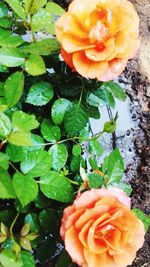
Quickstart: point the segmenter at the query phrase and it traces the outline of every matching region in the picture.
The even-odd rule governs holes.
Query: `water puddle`
[[[137,167],[138,166],[140,162],[140,158],[138,156],[136,152],[135,139],[138,132],[140,128],[139,127],[139,120],[133,111],[135,111],[139,106],[138,102],[136,101],[131,101],[129,97],[127,97],[126,101],[122,102],[118,100],[116,100],[116,105],[115,109],[111,109],[112,116],[115,117],[116,112],[118,111],[119,117],[117,121],[117,128],[115,134],[113,135],[105,133],[101,139],[99,140],[102,145],[103,146],[105,151],[103,156],[99,158],[99,163],[102,163],[104,157],[108,155],[112,150],[114,146],[118,147],[124,160],[125,168],[124,180],[128,180],[127,181],[131,179],[133,175],[135,175]],[[109,113],[107,107],[101,107],[100,110],[101,116],[100,120],[96,120],[92,119],[90,121],[93,132],[95,134],[101,131],[102,131],[104,123],[110,120]]]

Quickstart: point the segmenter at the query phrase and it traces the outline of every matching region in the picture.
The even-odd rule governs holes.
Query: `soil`
[[[132,0],[131,2],[135,5],[140,17],[140,28],[141,44],[139,52],[136,59],[131,61],[128,65],[124,74],[125,78],[131,83],[131,87],[127,92],[131,100],[131,111],[132,117],[136,121],[138,121],[138,130],[134,136],[133,141],[135,145],[137,157],[139,158],[139,163],[135,172],[130,182],[133,188],[132,201],[133,207],[137,207],[144,211],[148,215],[150,215],[150,149],[149,145],[150,143],[150,86],[150,20],[150,15],[148,10],[150,10],[150,0]],[[132,267],[146,267],[150,266],[150,230],[145,237],[145,243],[142,249],[138,253],[136,259],[132,265]],[[134,105],[137,100],[139,105]]]

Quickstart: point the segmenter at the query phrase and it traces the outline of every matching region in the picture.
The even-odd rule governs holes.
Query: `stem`
[[[83,87],[82,87],[80,96],[78,104],[80,104],[82,100],[83,92]]]
[[[18,218],[19,214],[18,212],[12,223],[10,227],[10,235],[13,239],[13,231],[12,231],[15,224]]]
[[[76,181],[74,181],[66,177],[69,182],[75,185],[79,185],[80,184]]]
[[[0,149],[2,149],[3,145],[8,142],[6,141],[8,140],[3,140],[0,144]]]
[[[116,134],[114,131],[112,134],[112,145],[113,151],[116,147]],[[112,113],[111,108],[107,106],[107,109],[110,120],[113,120],[113,116]]]
[[[31,24],[32,26],[32,19],[31,15],[29,16],[30,26],[32,37],[32,41],[35,42],[36,42],[35,34],[33,30]]]
[[[12,162],[9,161],[9,163],[13,169],[17,172],[18,172],[18,169],[14,166]]]
[[[77,143],[76,140],[81,140],[82,142],[82,140],[87,142],[90,141],[98,139],[103,135],[103,131],[99,133],[98,133],[90,138],[86,138],[86,139],[79,136],[77,136],[70,138],[65,139],[60,141],[47,143],[40,144],[36,144],[36,146],[45,146],[59,144],[69,141],[73,141],[73,142]]]

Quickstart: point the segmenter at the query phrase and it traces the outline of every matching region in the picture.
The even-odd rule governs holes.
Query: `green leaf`
[[[64,13],[64,10],[58,5],[54,3],[47,3],[46,8],[42,8],[38,10],[38,11],[34,16],[33,14],[32,21],[32,27],[33,31],[38,31],[46,32],[52,34],[56,33],[55,32],[55,29],[54,24],[55,20]]]
[[[47,11],[53,15],[54,16],[62,16],[65,12],[65,10],[59,5],[53,2],[49,2],[48,4],[47,2],[46,9],[45,7],[46,11]]]
[[[36,232],[37,234],[40,230],[38,216],[36,213],[28,213],[25,217],[25,221],[24,219],[25,224],[30,224],[30,228],[31,232]]]
[[[70,266],[74,267],[72,265],[72,261],[65,249],[64,248],[61,252],[55,265],[55,267],[63,267],[61,266],[70,267],[68,266],[72,267]]]
[[[1,28],[0,31],[0,46],[9,47],[16,47],[22,44],[24,41],[21,37],[16,35],[11,35],[13,34],[9,31],[5,30]]]
[[[55,142],[59,140],[60,140],[61,136],[61,132],[59,127],[55,125],[49,120],[45,120],[47,119],[43,120],[42,124],[41,125],[41,132],[44,139],[50,142]]]
[[[95,119],[100,119],[100,113],[98,107],[94,107],[94,106],[87,105],[86,108],[86,112],[87,110],[88,117]]]
[[[8,72],[8,71],[7,67],[6,67],[1,64],[0,65],[0,72],[4,72],[2,73]]]
[[[72,149],[72,154],[75,156],[79,156],[81,154],[82,150],[81,146],[79,144],[75,144]]]
[[[6,4],[7,2],[13,10],[20,18],[25,19],[26,17],[25,12],[22,6],[21,5],[20,1],[18,0],[5,0]]]
[[[3,170],[7,170],[9,166],[9,161],[8,156],[4,153],[0,152],[0,168],[5,169]]]
[[[112,94],[109,90],[105,89],[102,87],[98,88],[100,89],[95,90],[89,94],[87,96],[87,103],[93,106],[98,107],[106,106],[107,105],[113,108],[115,107],[115,102],[114,98]]]
[[[57,228],[57,224],[56,224],[58,219],[57,216],[57,211],[54,209],[49,209],[45,210],[42,210],[39,215],[39,221],[41,226],[44,230],[45,231],[51,233],[56,234]]]
[[[127,196],[130,196],[131,192],[132,194],[132,189],[131,185],[123,182],[119,182],[119,184],[117,181],[116,183],[112,183],[109,187],[108,185],[108,188],[114,186],[112,187],[117,187],[121,189],[125,192]]]
[[[0,63],[5,66],[8,67],[16,67],[22,65],[25,61],[25,59],[22,53],[16,48],[15,48],[4,47],[0,49]]]
[[[8,144],[6,150],[6,152],[9,158],[12,162],[18,162],[24,160],[26,156],[27,152],[27,150],[25,146],[24,147],[20,146],[17,146],[12,144]]]
[[[2,18],[6,16],[8,12],[8,9],[5,3],[4,2],[0,2],[0,18]]]
[[[30,45],[22,47],[21,50],[22,52],[29,53],[37,55],[46,55],[44,56],[52,54],[56,52],[59,52],[59,44],[57,40],[53,38],[49,38],[51,39],[46,39],[39,41],[35,43],[31,43]]]
[[[89,163],[93,170],[99,170],[99,168],[96,160],[94,159],[96,158],[90,157],[89,159]]]
[[[44,61],[42,57],[38,55],[33,55],[31,54],[28,59],[29,60],[26,60],[25,64],[25,68],[26,72],[33,76],[36,76],[44,74],[46,71],[46,69]]]
[[[21,203],[23,207],[35,199],[38,193],[38,186],[35,180],[29,175],[22,175],[22,174],[18,172],[14,174],[13,179],[13,186],[18,199]]]
[[[70,166],[71,171],[75,173],[79,171],[80,167],[80,165],[82,158],[81,156],[74,156],[71,161]]]
[[[39,124],[39,123],[36,119],[34,115],[31,115],[26,113],[22,111],[16,111],[13,113],[12,120],[12,126],[14,131],[23,131],[27,132],[34,129],[38,128]]]
[[[110,91],[106,89],[105,88],[107,99],[108,104],[106,104],[114,109],[115,107],[115,100],[113,94],[110,92],[112,91]]]
[[[64,119],[64,116],[66,111],[68,107],[71,103],[70,101],[64,98],[60,98],[58,99],[54,102],[54,103],[52,107],[51,113],[52,119],[55,124],[61,125]]]
[[[49,198],[62,202],[68,202],[72,201],[73,197],[73,190],[69,180],[61,174],[57,172],[52,171],[48,173],[50,174],[44,175],[42,176],[40,180],[40,186],[41,190],[45,196],[46,195]]]
[[[4,249],[0,254],[0,263],[1,263],[3,267],[22,267],[22,259],[21,261],[20,256],[17,260],[16,255],[17,254],[13,253],[10,249]]]
[[[96,156],[101,156],[103,154],[104,150],[102,146],[99,142],[99,141],[95,139],[95,140],[90,141],[90,145],[89,149],[90,153],[91,153]]]
[[[88,175],[88,184],[90,188],[101,188],[103,184],[104,185],[105,184],[104,179],[101,175],[95,173],[91,173],[89,174]]]
[[[32,16],[32,22],[31,26],[33,31],[35,32],[39,32],[39,31],[51,33],[52,29],[53,31],[52,22],[52,15],[49,13],[43,8],[41,8],[36,14]]]
[[[126,95],[124,91],[120,85],[120,84],[113,82],[107,82],[102,85],[103,88],[107,88],[110,89],[116,98],[122,101],[125,101],[126,99]]]
[[[100,107],[104,106],[108,104],[108,100],[106,95],[106,91],[103,89],[98,89],[96,90],[95,90],[87,95],[87,103],[91,105],[96,107]]]
[[[42,106],[47,104],[53,97],[53,89],[51,84],[46,82],[39,82],[41,83],[37,83],[33,85],[32,85],[29,91],[26,99],[26,103],[28,103],[37,106]]]
[[[45,142],[43,140],[40,136],[33,134],[32,134],[30,139],[31,143],[32,146],[17,146],[12,144],[8,144],[7,149],[6,147],[6,152],[9,158],[12,162],[18,162],[23,161],[26,157],[28,153],[29,152],[31,151],[44,150],[44,145],[41,145]]]
[[[105,123],[104,125],[103,132],[112,133],[116,130],[116,121],[112,120],[110,121]]]
[[[6,173],[8,172],[0,168],[0,198],[3,199],[8,199],[15,198],[15,195],[12,183],[12,181],[8,173]]]
[[[85,111],[83,106],[79,104],[74,104],[73,106],[69,108],[65,114],[64,119],[64,124],[65,130],[68,135],[69,136],[73,136],[83,129],[86,125],[88,121],[88,117],[86,111]]]
[[[6,137],[10,134],[11,130],[11,123],[9,117],[4,114],[5,113],[0,113],[0,137]]]
[[[44,151],[40,150],[38,151],[33,151],[28,153],[26,157],[21,163],[20,167],[22,172],[25,174],[30,174],[30,176],[34,177],[38,177],[42,175],[44,173],[50,170],[50,169],[52,165],[52,161],[51,157],[47,151]]]
[[[26,251],[21,251],[21,258],[23,263],[22,267],[35,267],[35,263],[34,258],[32,254]]]
[[[52,146],[51,146],[49,150],[49,154],[51,155],[52,159],[52,168],[55,170],[60,171],[60,170],[66,163],[68,156],[68,152],[66,147],[65,144],[56,144]]]
[[[31,133],[29,132],[17,131],[19,132],[12,132],[7,138],[8,142],[17,146],[31,146],[32,144]]]
[[[7,29],[11,27],[12,22],[10,17],[6,17],[4,18],[0,18],[0,27],[5,28],[3,29]]]
[[[10,226],[16,215],[16,212],[13,210],[8,208],[7,210],[7,207],[5,207],[6,209],[0,211],[0,222],[2,222],[6,225],[8,226],[6,227],[10,227]]]
[[[35,0],[23,0],[25,8],[27,15],[28,13],[32,14],[37,13],[40,8],[44,6],[47,2],[47,0],[37,0],[39,1]]]
[[[109,156],[104,159],[104,163],[102,165],[102,172],[106,174],[109,179],[109,184],[113,183],[114,182],[119,182],[121,179],[123,175],[124,169],[124,165],[122,157],[117,147],[116,149],[111,152]]]
[[[24,74],[22,72],[18,71],[9,76],[6,81],[5,84],[4,89],[5,87],[4,93],[5,91],[5,96],[8,106],[11,107],[15,105],[19,100],[23,92],[24,84]]]
[[[150,224],[150,217],[146,215],[143,211],[137,208],[136,208],[132,209],[132,210],[138,218],[139,219],[143,222],[145,230],[145,232],[147,232]]]

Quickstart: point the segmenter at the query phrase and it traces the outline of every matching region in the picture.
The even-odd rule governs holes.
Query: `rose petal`
[[[83,255],[83,247],[81,243],[78,238],[78,233],[75,229],[74,226],[72,226],[66,231],[65,240],[65,247],[72,259],[74,263],[75,262],[82,266],[86,263]]]
[[[84,52],[77,52],[73,54],[73,63],[76,70],[79,74],[85,77],[93,79],[96,78],[103,76],[107,69],[108,65],[108,63],[104,61],[99,62],[95,62],[91,60],[86,57]],[[86,50],[88,48],[87,46]]]

